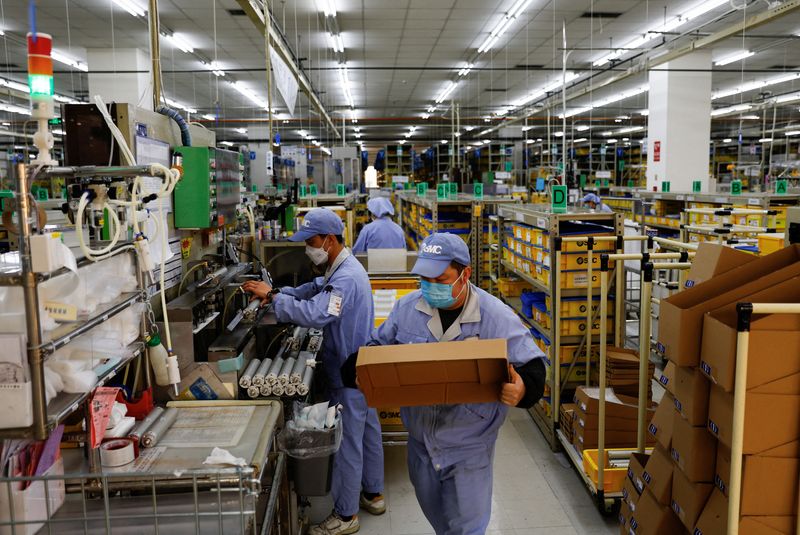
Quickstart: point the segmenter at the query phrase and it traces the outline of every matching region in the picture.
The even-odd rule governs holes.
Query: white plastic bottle
[[[154,373],[156,385],[165,386],[170,385],[167,362],[168,353],[162,344],[158,334],[153,334],[147,343],[147,350],[149,361]]]

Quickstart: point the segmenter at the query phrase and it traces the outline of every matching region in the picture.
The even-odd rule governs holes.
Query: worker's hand
[[[511,365],[508,365],[511,382],[503,384],[501,394],[501,402],[507,405],[514,407],[518,405],[525,395],[526,391],[525,385],[521,377]]]
[[[244,283],[241,288],[244,292],[252,294],[251,301],[255,299],[261,299],[263,304],[267,304],[270,297],[271,286],[265,282],[252,280]]]

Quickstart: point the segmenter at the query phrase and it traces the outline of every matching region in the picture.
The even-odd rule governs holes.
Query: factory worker
[[[369,249],[406,248],[406,243],[404,233],[401,227],[390,218],[394,213],[394,209],[390,201],[382,196],[368,200],[367,207],[372,216],[373,221],[363,227],[353,248],[353,253],[362,253]]]
[[[367,343],[374,325],[373,300],[368,275],[362,266],[342,244],[344,226],[339,216],[325,208],[315,208],[306,214],[303,224],[289,240],[306,242],[306,253],[313,263],[327,268],[324,276],[295,288],[272,288],[264,282],[250,280],[242,286],[246,292],[272,303],[278,321],[306,327],[323,329],[324,339],[321,351],[321,362],[329,381],[331,405],[342,403],[343,438],[334,462],[331,493],[334,500],[334,510],[326,520],[308,532],[312,535],[338,535],[354,533],[359,529],[358,511],[360,506],[371,514],[385,513],[382,438],[376,410],[369,408],[361,391],[343,387],[339,368],[348,356]]]
[[[531,334],[511,308],[493,296],[469,282],[471,273],[469,249],[461,238],[454,234],[436,233],[426,238],[420,248],[418,259],[412,271],[421,277],[421,289],[405,296],[397,302],[386,321],[374,332],[370,345],[382,345],[457,341],[474,338],[507,340],[510,382],[503,385],[499,402],[406,407],[401,408],[401,417],[408,432],[408,470],[420,507],[438,535],[483,535],[490,520],[492,496],[492,466],[496,439],[509,407],[531,407],[542,395],[545,378],[544,356],[534,343]],[[343,371],[349,384],[349,373],[346,365]]]
[[[583,204],[589,206],[590,208],[599,212],[612,212],[612,210],[609,206],[602,202],[598,195],[591,193],[589,193],[582,198]]]

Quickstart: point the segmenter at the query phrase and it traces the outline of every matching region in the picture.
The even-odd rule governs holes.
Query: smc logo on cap
[[[437,254],[441,254],[443,248],[439,245],[425,245],[423,248],[423,252],[428,253]]]

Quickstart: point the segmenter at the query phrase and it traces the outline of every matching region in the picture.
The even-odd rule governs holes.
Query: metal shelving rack
[[[410,204],[427,209],[431,214],[432,232],[437,232],[439,223],[439,213],[440,207],[466,206],[470,208],[470,225],[469,244],[472,263],[472,283],[479,285],[482,280],[487,280],[491,277],[483,268],[483,252],[487,251],[491,253],[490,244],[485,242],[483,228],[488,224],[491,233],[493,218],[501,206],[518,205],[520,201],[512,197],[488,196],[477,197],[471,194],[459,193],[455,197],[444,200],[437,199],[436,192],[429,192],[424,196],[418,196],[416,192],[406,191],[396,193],[396,199],[399,204],[400,223],[408,237],[411,230],[416,236],[421,226],[422,217],[418,208],[415,221],[410,221]],[[418,235],[418,244],[422,241]]]
[[[522,205],[518,206],[499,206],[498,211],[499,248],[504,242],[504,221],[522,223],[548,232],[548,247],[551,253],[551,264],[549,284],[545,284],[539,280],[522,271],[506,260],[500,259],[500,273],[509,272],[531,284],[536,290],[546,293],[551,299],[550,313],[551,321],[551,329],[544,329],[537,322],[528,322],[531,326],[549,338],[551,342],[550,350],[553,374],[548,383],[551,391],[551,412],[548,416],[541,405],[537,404],[529,411],[548,442],[553,451],[558,451],[560,442],[569,451],[572,447],[563,435],[559,433],[559,417],[561,392],[565,385],[561,383],[560,370],[560,360],[561,345],[565,343],[582,344],[586,335],[570,336],[561,336],[558,323],[561,316],[561,299],[566,296],[582,297],[588,294],[588,288],[562,289],[560,264],[562,235],[560,231],[561,222],[575,221],[602,224],[611,228],[613,233],[620,241],[623,234],[623,219],[621,214],[596,212],[584,209],[571,209],[565,213],[554,213],[549,205]],[[618,341],[621,332],[618,320],[615,335]],[[593,288],[591,292],[592,296],[599,295],[599,288]],[[575,353],[572,366],[580,353]],[[619,250],[616,243],[612,249]],[[591,281],[587,280],[587,285],[592,286]],[[578,466],[583,466],[581,460]]]

